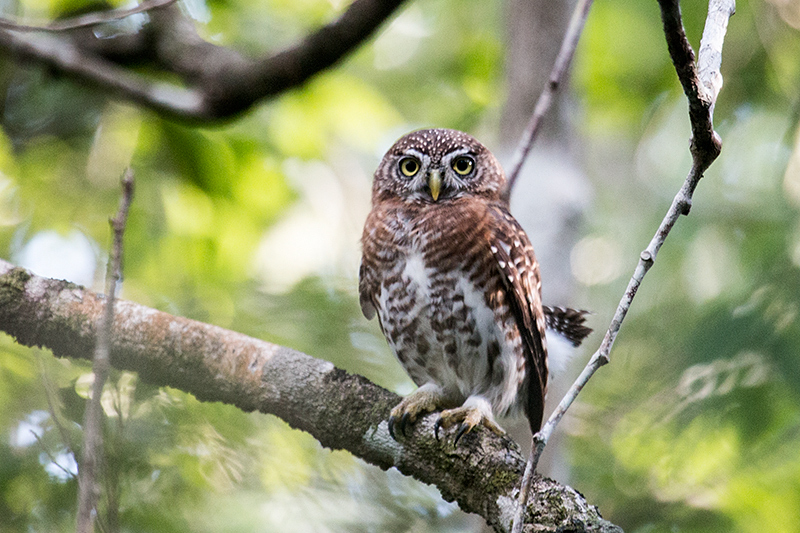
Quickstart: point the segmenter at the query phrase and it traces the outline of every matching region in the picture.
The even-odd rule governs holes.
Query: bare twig
[[[119,9],[89,13],[84,15],[56,21],[48,24],[21,24],[4,17],[0,17],[0,28],[23,32],[60,32],[99,25],[105,23],[116,21],[141,13],[166,6],[175,2],[177,0],[145,0],[140,4],[130,9]]]
[[[563,78],[569,67],[575,51],[593,0],[579,0],[574,9],[566,32],[546,86],[538,98],[534,111],[518,144],[511,163],[509,167],[508,180],[504,195],[508,199],[526,159],[539,132],[543,117],[549,109],[553,98],[559,87]]]
[[[558,54],[546,86],[540,94],[531,117],[515,151],[507,178],[507,184],[503,194],[504,199],[508,200],[526,159],[537,137],[544,117],[551,105],[553,98],[569,68],[592,4],[594,0],[578,0],[571,17]],[[532,479],[535,468],[533,448],[531,455],[526,463],[526,467],[522,479],[512,526],[512,533],[520,533],[524,524],[524,514],[529,497]]]
[[[121,278],[122,258],[122,241],[134,188],[132,169],[127,169],[122,179],[122,195],[117,216],[109,221],[113,231],[113,242],[106,275],[106,301],[97,329],[97,339],[93,362],[94,380],[92,386],[92,393],[86,409],[84,425],[84,445],[81,462],[79,466],[79,491],[76,533],[90,533],[93,529],[93,513],[99,492],[97,485],[97,475],[101,468],[102,444],[102,415],[101,396],[110,368],[109,357],[114,316],[114,303],[117,284]]]
[[[600,367],[608,363],[611,349],[633,299],[644,277],[653,264],[659,250],[680,215],[688,215],[693,193],[704,172],[719,155],[721,148],[721,140],[714,130],[712,120],[713,110],[722,82],[720,71],[722,47],[728,21],[735,8],[734,0],[711,0],[700,50],[700,58],[696,67],[694,53],[686,37],[682,22],[678,0],[659,0],[668,50],[689,103],[689,111],[692,128],[691,150],[693,161],[692,168],[649,245],[640,255],[640,259],[601,345],[540,431],[534,436],[531,454],[524,474],[512,533],[521,533],[530,484],[537,465],[546,444],[557,425],[588,381]]]
[[[652,266],[659,250],[678,218],[689,213],[693,192],[706,169],[718,157],[721,147],[721,142],[712,125],[712,110],[722,83],[719,73],[722,47],[728,21],[735,11],[735,0],[711,0],[700,50],[699,69],[695,66],[693,52],[684,33],[678,0],[659,0],[669,52],[688,100],[692,127],[691,151],[693,159],[692,168],[650,243],[640,256],[639,262],[623,296],[601,345],[539,433],[534,436],[534,449],[531,455],[534,470],[543,449],[559,421],[597,369],[609,362],[609,354],[631,303],[646,273]]]

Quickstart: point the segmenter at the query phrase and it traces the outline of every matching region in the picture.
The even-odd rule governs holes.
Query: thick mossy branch
[[[218,327],[175,316],[123,300],[115,304],[111,364],[116,368],[138,372],[141,379],[154,384],[171,386],[190,393],[205,401],[222,401],[247,411],[257,410],[278,416],[296,428],[309,432],[326,447],[347,450],[366,461],[384,469],[395,467],[405,474],[438,487],[445,499],[457,501],[463,510],[481,515],[496,531],[508,531],[524,462],[515,442],[480,429],[465,435],[456,448],[447,437],[438,442],[433,435],[434,415],[419,420],[406,438],[396,441],[388,435],[386,418],[399,397],[361,377],[336,368],[330,363],[299,352]],[[0,330],[12,335],[22,345],[48,347],[57,357],[90,358],[95,341],[97,318],[103,311],[104,297],[71,283],[39,277],[0,260]],[[527,528],[533,531],[581,531],[616,532],[620,529],[601,518],[596,508],[588,504],[579,493],[548,478],[536,477],[529,507]]]

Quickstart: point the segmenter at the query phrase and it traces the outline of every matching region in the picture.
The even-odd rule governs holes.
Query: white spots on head
[[[429,129],[416,131],[408,134],[397,141],[393,150],[395,154],[408,153],[415,150],[438,158],[460,149],[460,153],[472,152],[485,150],[477,140],[468,134],[460,131],[445,129]]]
[[[490,151],[471,135],[460,131],[448,129],[426,129],[412,132],[400,138],[387,153],[375,175],[376,191],[392,194],[408,200],[426,203],[431,201],[425,190],[427,185],[425,177],[432,168],[442,167],[442,190],[447,192],[442,198],[454,199],[469,195],[497,197],[505,180],[503,169]],[[411,155],[418,157],[423,167],[410,179],[389,168],[397,163],[401,157]],[[459,175],[452,167],[451,163],[458,157],[468,154],[476,160],[472,172],[464,176]]]
[[[498,248],[496,246],[492,245],[491,244],[490,249],[493,254],[497,254],[498,250]]]

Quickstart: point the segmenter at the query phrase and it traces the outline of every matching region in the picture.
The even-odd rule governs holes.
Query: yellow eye
[[[461,176],[465,176],[471,173],[474,167],[474,160],[470,157],[465,156],[461,156],[456,158],[452,161],[451,165],[454,171]]]
[[[418,173],[421,167],[420,163],[416,158],[412,157],[405,157],[400,160],[399,167],[402,174],[407,177],[412,177]]]

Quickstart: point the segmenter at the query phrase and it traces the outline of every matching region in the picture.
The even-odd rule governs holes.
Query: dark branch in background
[[[551,106],[552,100],[569,68],[573,57],[593,0],[579,0],[575,7],[547,84],[538,99],[533,113],[515,151],[508,174],[508,181],[504,196],[508,199],[526,159],[540,130],[542,120]]]
[[[15,58],[37,61],[84,80],[90,84],[101,88],[112,94],[170,116],[188,118],[198,114],[203,109],[203,95],[196,90],[181,88],[171,84],[151,81],[122,67],[91,54],[87,54],[70,40],[52,35],[33,36],[0,29],[0,46],[13,51]]]
[[[106,276],[106,300],[96,329],[97,335],[92,368],[94,376],[91,395],[86,409],[84,421],[84,446],[78,474],[79,489],[78,498],[77,524],[76,529],[77,533],[91,533],[94,528],[93,512],[96,508],[99,494],[98,475],[104,467],[101,459],[103,455],[103,423],[101,399],[104,386],[110,370],[110,352],[116,287],[121,277],[123,247],[122,240],[133,195],[133,173],[129,168],[122,178],[122,194],[119,210],[116,217],[110,220],[113,233],[113,241]]]
[[[127,9],[118,9],[94,13],[56,21],[48,24],[31,25],[18,23],[0,16],[0,28],[16,31],[31,32],[60,32],[94,26],[123,19],[144,12],[169,5],[177,0],[146,0],[135,7]]]
[[[402,4],[404,0],[355,0],[340,18],[312,33],[296,45],[274,55],[258,59],[246,58],[234,50],[203,41],[195,31],[193,22],[185,17],[177,7],[166,1],[154,2],[136,12],[148,10],[151,20],[138,37],[123,36],[109,39],[97,39],[91,31],[79,31],[38,34],[0,27],[0,48],[5,49],[15,60],[42,64],[105,90],[117,97],[131,101],[169,117],[198,121],[211,121],[229,118],[246,110],[258,102],[300,85],[316,74],[334,65],[366,40]],[[181,85],[155,81],[122,65],[123,60],[146,59],[167,72],[179,75],[185,82]],[[86,23],[78,25],[85,30]]]
[[[687,40],[681,19],[678,0],[659,0],[669,52],[689,103],[689,112],[692,129],[691,151],[693,160],[692,168],[647,248],[641,253],[639,262],[616,311],[614,318],[599,348],[543,427],[534,437],[534,448],[531,455],[530,473],[526,470],[526,478],[532,473],[547,442],[560,420],[588,381],[600,367],[608,363],[611,349],[633,299],[645,275],[652,266],[659,250],[680,215],[688,215],[691,205],[692,195],[704,172],[720,153],[721,141],[713,128],[712,118],[713,108],[722,85],[720,70],[722,47],[729,19],[735,11],[735,0],[711,0],[700,49],[700,58],[696,67],[692,49]]]
[[[344,449],[370,463],[385,469],[393,466],[420,481],[436,485],[446,500],[456,500],[464,511],[480,514],[496,531],[508,531],[514,511],[516,493],[525,462],[513,440],[482,429],[465,434],[457,448],[432,436],[436,414],[421,419],[401,443],[389,436],[386,419],[399,397],[362,377],[346,373],[331,364],[296,351],[214,326],[160,312],[128,301],[118,300],[114,307],[114,330],[109,359],[115,368],[137,372],[142,381],[174,387],[193,394],[200,400],[226,402],[246,411],[256,410],[276,415],[294,427],[308,432],[327,448]],[[97,339],[97,322],[108,300],[79,286],[64,281],[42,278],[0,260],[0,329],[14,336],[19,344],[45,346],[58,356],[85,359]],[[531,522],[542,532],[569,531],[620,532],[619,528],[602,519],[595,508],[573,489],[539,476],[534,482]]]

